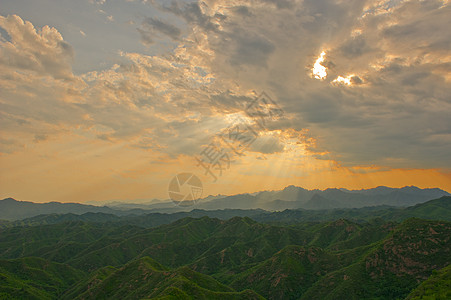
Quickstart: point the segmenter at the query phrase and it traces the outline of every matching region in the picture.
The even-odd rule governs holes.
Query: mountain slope
[[[312,285],[322,276],[338,267],[338,260],[335,256],[330,254],[319,248],[313,247],[306,248],[302,246],[288,246],[283,249],[270,258],[250,269],[236,276],[230,286],[238,289],[251,288],[269,299],[297,299]]]
[[[423,203],[414,206],[408,207],[401,213],[405,217],[414,217],[426,219],[445,220],[451,220],[451,196],[443,196],[443,197]]]
[[[69,266],[34,257],[25,258],[10,260],[0,260],[0,299],[54,299],[60,296],[66,289],[86,276],[83,272],[76,270]]]
[[[84,298],[136,297],[177,298],[202,297],[207,298],[230,295],[234,298],[245,296],[235,291],[251,289],[270,299],[313,299],[365,299],[370,298],[395,299],[405,297],[435,270],[449,265],[451,260],[451,222],[410,219],[400,224],[377,219],[367,222],[356,222],[343,219],[325,222],[304,222],[287,225],[264,224],[247,217],[236,217],[226,220],[203,218],[184,218],[172,223],[154,228],[145,228],[114,221],[101,223],[74,221],[48,225],[20,226],[0,229],[0,259],[26,259],[30,256],[39,257],[50,263],[63,263],[90,275],[86,276],[70,287],[65,285],[67,298],[74,298],[82,294]],[[4,271],[3,278],[12,278],[13,286],[28,289],[30,297],[55,298],[54,291],[48,292],[38,279],[17,277],[22,271],[17,273]],[[433,205],[448,206],[447,199],[438,199]],[[406,209],[396,209],[397,214]],[[56,283],[50,286],[64,286]],[[420,208],[424,212],[425,203]],[[156,275],[149,279],[148,274]]]
[[[65,294],[62,299],[133,299],[152,298],[162,298],[166,296],[171,296],[179,298],[184,297],[194,299],[263,299],[253,291],[236,292],[229,287],[218,282],[209,276],[195,272],[186,267],[179,268],[175,270],[169,270],[147,256],[126,264],[123,268],[115,270],[110,270],[110,273],[103,276],[103,278],[97,274],[90,280],[72,289]]]
[[[335,200],[331,200],[323,197],[318,194],[314,194],[312,198],[304,204],[303,203],[302,208],[307,209],[319,210],[320,209],[330,209],[339,207],[343,207],[341,203]]]
[[[451,265],[448,266],[438,271],[434,271],[432,275],[427,280],[420,284],[416,289],[412,291],[406,299],[410,300],[429,299],[451,299]]]
[[[380,243],[360,261],[342,269],[329,273],[311,287],[306,293],[302,295],[302,299],[322,298],[339,299],[370,299],[374,298],[389,299],[405,298],[412,289],[431,275],[433,270],[443,268],[451,263],[451,222],[430,221],[415,219],[409,219],[396,228],[390,236]]]

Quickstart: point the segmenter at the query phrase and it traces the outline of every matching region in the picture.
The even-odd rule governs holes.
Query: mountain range
[[[356,222],[344,219],[321,222],[299,222],[286,225],[261,223],[247,217],[234,217],[224,220],[207,217],[197,218],[185,217],[169,224],[150,228],[119,222],[102,222],[69,221],[45,225],[16,226],[0,229],[0,298],[11,299],[400,299],[409,298],[416,299],[422,295],[448,295],[449,269],[451,261],[451,222],[440,220],[407,219],[401,222],[376,219],[365,222]],[[450,196],[431,201],[436,205],[449,206]]]
[[[36,203],[25,201],[18,201],[12,198],[0,199],[0,220],[18,220],[44,214],[60,214],[71,213],[80,215],[86,213],[104,213],[120,216],[136,214],[137,215],[149,213],[171,213],[187,211],[194,209],[208,210],[229,209],[242,209],[251,210],[260,209],[268,211],[282,211],[286,209],[304,209],[315,210],[345,208],[359,208],[386,205],[396,207],[406,207],[444,196],[451,196],[448,192],[436,188],[428,189],[421,189],[413,186],[400,188],[379,187],[371,189],[359,190],[332,189],[320,190],[309,190],[293,186],[289,186],[279,191],[265,191],[252,194],[242,194],[230,196],[209,196],[198,201],[196,205],[187,207],[177,206],[169,201],[153,203],[146,205],[141,204],[113,203],[109,206],[98,206],[75,203],[62,203],[58,202]]]
[[[0,214],[10,217],[0,221],[0,299],[451,299],[451,196],[438,189],[420,189],[413,187],[394,189],[383,187],[369,190],[353,191],[330,189],[322,191],[310,191],[292,186],[280,191],[264,192],[223,197],[209,197],[193,209],[168,213],[152,209],[98,206],[69,203],[49,203],[41,204],[7,199],[0,201]],[[272,206],[294,204],[292,208],[283,210],[254,208],[247,209],[253,202]],[[362,207],[356,205],[363,202],[372,204]],[[395,205],[385,204],[390,198]],[[435,195],[439,198],[423,200]],[[230,204],[235,208],[223,208]]]
[[[443,197],[408,207],[398,207],[382,206],[359,208],[330,209],[322,210],[289,209],[279,212],[271,212],[259,209],[249,210],[235,209],[213,210],[206,210],[194,209],[188,212],[164,213],[147,213],[136,215],[135,214],[120,216],[114,214],[98,213],[93,213],[89,212],[80,215],[71,213],[63,214],[45,214],[19,220],[9,221],[4,220],[0,222],[0,228],[4,228],[18,226],[33,226],[77,221],[93,223],[111,223],[133,225],[148,228],[156,227],[161,225],[168,224],[187,217],[194,218],[207,217],[227,220],[233,217],[248,217],[254,220],[262,223],[279,224],[294,224],[300,222],[313,222],[332,221],[340,219],[347,219],[358,223],[367,222],[377,218],[387,221],[397,221],[399,222],[412,217],[434,220],[444,220],[451,221],[451,196],[443,196]]]

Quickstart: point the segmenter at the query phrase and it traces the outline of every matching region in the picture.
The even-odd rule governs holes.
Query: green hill
[[[338,268],[339,264],[337,257],[319,248],[311,247],[306,248],[301,246],[288,246],[283,249],[270,258],[266,260],[254,267],[236,276],[230,286],[240,289],[250,288],[258,292],[262,295],[270,299],[297,299],[315,282],[330,271]]]
[[[34,257],[9,260],[0,260],[0,299],[55,299],[61,295],[69,287],[86,276],[84,273],[69,266]]]
[[[359,222],[366,222],[376,218],[399,222],[413,217],[432,220],[440,220],[451,221],[451,196],[443,196],[443,197],[412,206],[404,208],[385,206],[380,206],[357,208],[324,209],[310,210],[301,209],[297,210],[288,210],[277,212],[263,214],[252,216],[253,219],[260,222],[276,224],[294,224],[300,222],[314,222],[329,221],[341,219],[353,220]],[[320,205],[323,202],[319,201]]]
[[[403,210],[402,215],[405,217],[415,217],[424,219],[441,220],[446,220],[451,221],[451,196],[443,196],[443,197],[413,206],[407,208]]]
[[[145,228],[118,222],[90,222],[74,221],[44,225],[11,227],[0,229],[0,256],[2,267],[12,261],[19,261],[29,269],[31,262],[22,263],[34,256],[43,262],[30,273],[24,272],[19,268],[1,269],[1,293],[10,297],[44,299],[76,298],[119,299],[126,297],[133,299],[150,297],[163,299],[229,297],[233,299],[257,297],[257,293],[269,299],[402,299],[431,276],[432,272],[451,264],[451,222],[409,219],[400,224],[379,218],[366,223],[342,219],[324,222],[303,222],[292,224],[265,224],[246,217],[236,217],[226,220],[203,218],[181,218],[173,223],[153,228]],[[48,275],[37,278],[29,274],[39,274],[37,270],[44,270]],[[448,200],[439,199],[438,204]],[[47,265],[54,266],[47,271]]]
[[[448,266],[438,271],[434,270],[431,276],[427,280],[420,284],[416,289],[412,291],[406,299],[410,300],[429,299],[442,300],[451,299],[451,265]]]
[[[144,257],[126,264],[123,268],[115,270],[111,270],[102,276],[98,274],[94,275],[89,281],[74,288],[63,295],[62,299],[123,299],[164,298],[209,299],[262,299],[262,297],[251,291],[236,292],[232,288],[220,283],[209,276],[193,271],[186,267],[182,267],[175,270],[171,270],[164,267],[155,261],[148,257]]]
[[[387,238],[375,245],[373,249],[362,259],[349,266],[326,275],[312,286],[306,293],[302,295],[302,299],[312,299],[312,297],[336,299],[367,299],[371,298],[390,299],[396,299],[406,297],[411,290],[431,275],[433,270],[442,268],[451,263],[451,223],[439,221],[428,221],[416,219],[409,219],[396,228]]]

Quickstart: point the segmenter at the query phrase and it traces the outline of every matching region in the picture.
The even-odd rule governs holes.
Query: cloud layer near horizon
[[[449,170],[451,166],[451,31],[451,5],[446,1],[306,1],[211,1],[191,1],[149,1],[143,4],[161,12],[159,16],[140,16],[133,20],[137,34],[136,43],[144,43],[149,52],[121,52],[109,68],[78,74],[72,73],[73,62],[78,50],[65,41],[58,28],[47,26],[39,28],[17,15],[0,16],[0,26],[3,30],[0,42],[0,96],[2,132],[0,146],[4,159],[49,144],[49,158],[62,149],[64,140],[78,139],[107,148],[144,153],[150,162],[164,162],[172,173],[176,172],[181,159],[191,159],[209,144],[213,136],[228,126],[235,115],[244,116],[244,108],[263,90],[271,95],[285,112],[285,117],[268,123],[265,129],[259,129],[259,138],[248,150],[248,156],[236,158],[234,172],[256,177],[266,172],[265,163],[289,166],[271,177],[294,177],[343,167],[370,172],[400,168]],[[323,51],[327,77],[321,81],[312,76],[313,65]],[[152,47],[168,41],[175,46],[163,55],[151,55]],[[91,4],[96,7],[109,4],[103,1]],[[156,167],[147,166],[150,172]]]

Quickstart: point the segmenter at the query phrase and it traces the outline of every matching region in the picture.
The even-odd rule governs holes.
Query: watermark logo
[[[260,135],[259,131],[263,131],[267,130],[267,122],[276,121],[282,119],[284,115],[283,111],[274,100],[273,100],[264,92],[245,107],[244,113],[248,120],[240,117],[236,117],[233,124],[215,135],[210,143],[195,157],[198,167],[202,167],[205,172],[204,176],[209,174],[215,183],[219,177],[222,176],[224,171],[230,169],[231,161],[238,156],[243,156],[253,143],[258,139]]]
[[[191,206],[195,205],[197,200],[202,196],[203,190],[203,186],[201,180],[197,176],[192,173],[179,173],[171,179],[168,188],[168,193],[170,198],[176,205],[181,206]]]
[[[264,92],[248,103],[244,109],[243,114],[235,116],[230,126],[215,134],[208,145],[204,146],[202,150],[195,158],[197,162],[196,166],[202,168],[205,176],[209,175],[215,182],[221,177],[226,170],[230,169],[231,163],[237,158],[245,155],[246,151],[250,149],[251,145],[259,138],[262,131],[268,130],[268,123],[280,120],[284,118],[284,112],[272,98]],[[202,196],[203,188],[201,180],[192,173],[180,173],[171,180],[169,185],[168,192],[169,196],[174,203],[179,206],[191,206],[195,205],[197,200]]]

